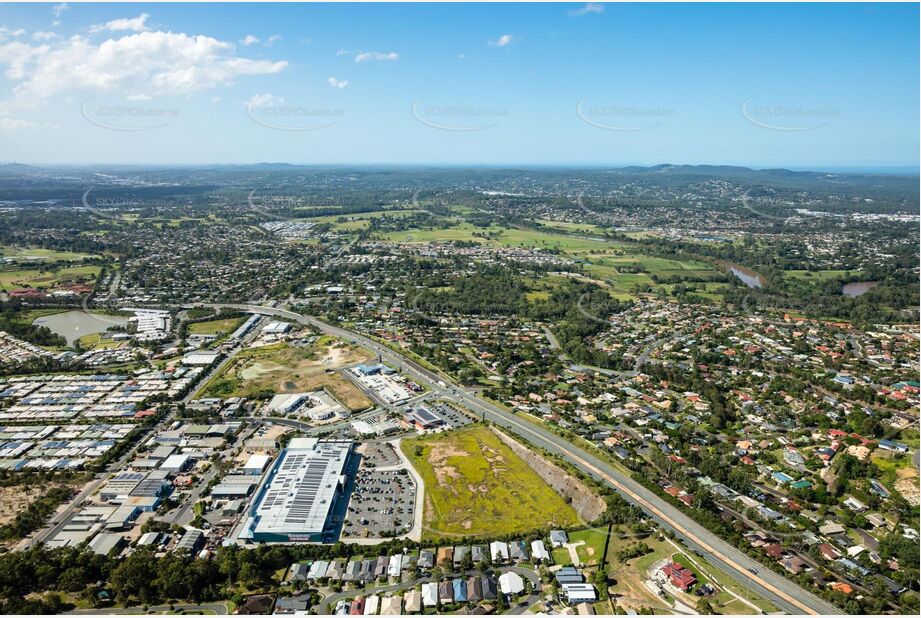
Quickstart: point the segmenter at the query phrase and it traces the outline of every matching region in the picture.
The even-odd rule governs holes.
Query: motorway
[[[666,529],[671,531],[688,546],[703,556],[717,568],[740,582],[744,582],[754,592],[766,598],[787,613],[820,615],[843,614],[840,609],[757,562],[704,527],[620,470],[578,446],[540,426],[521,420],[511,413],[452,383],[448,377],[434,373],[382,344],[349,330],[332,325],[313,317],[282,309],[243,304],[212,304],[204,306],[223,307],[282,318],[313,327],[324,333],[359,344],[380,355],[383,361],[393,365],[444,398],[452,400],[490,421],[511,431],[534,445],[562,457],[586,473],[616,489],[623,497],[643,510]]]

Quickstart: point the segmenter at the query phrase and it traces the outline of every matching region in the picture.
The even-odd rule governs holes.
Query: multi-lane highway
[[[753,591],[770,600],[785,612],[796,614],[842,614],[841,610],[759,563],[705,528],[622,471],[586,450],[540,426],[529,422],[454,384],[448,377],[434,373],[382,344],[349,330],[329,324],[316,318],[281,309],[242,304],[218,304],[209,306],[230,308],[283,318],[314,327],[323,332],[366,347],[439,395],[457,402],[492,422],[509,430],[537,446],[559,455],[583,471],[613,487],[630,502],[640,507],[665,528],[675,533],[684,543],[704,556],[717,568],[749,587]]]

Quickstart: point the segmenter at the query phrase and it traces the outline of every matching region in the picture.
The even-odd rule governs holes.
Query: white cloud
[[[280,105],[284,103],[284,98],[265,93],[266,94],[255,94],[247,101],[246,106],[251,108],[256,107],[263,107],[271,105]]]
[[[142,94],[132,94],[125,97],[127,101],[147,101],[151,99],[150,95]]]
[[[58,94],[76,91],[121,91],[128,94],[146,92],[152,95],[189,94],[231,84],[240,76],[274,74],[283,70],[289,64],[284,61],[254,60],[234,55],[234,45],[208,36],[156,31],[127,35],[94,44],[85,37],[77,36],[53,45],[46,44],[34,46],[18,42],[0,44],[0,65],[6,65],[5,77],[17,83],[13,88],[13,100],[21,105],[31,105]]]
[[[52,6],[52,11],[54,18],[52,25],[55,26],[60,25],[61,21],[61,14],[69,8],[67,2]]]
[[[45,31],[36,31],[32,35],[35,40],[50,40],[57,37],[57,33]]]
[[[0,116],[0,131],[9,131],[35,127],[35,123],[19,119]]]
[[[327,81],[333,88],[343,89],[347,87],[349,83],[347,80],[340,80],[335,77],[330,76]]]
[[[459,59],[463,59],[465,58],[465,54],[463,53],[459,53],[457,57]]]
[[[489,42],[489,45],[499,47],[504,47],[509,45],[515,40],[513,36],[509,34],[503,34],[498,39]]]
[[[47,45],[43,45],[34,47],[26,43],[22,43],[17,41],[0,45],[0,64],[6,64],[8,68],[4,73],[5,77],[11,80],[20,80],[25,77],[28,67],[32,63],[39,57],[47,53],[51,48]]]
[[[239,42],[245,46],[249,46],[259,44],[263,40],[258,37],[249,33]],[[283,38],[282,35],[274,34],[264,40],[264,46],[270,46]]]
[[[371,52],[362,52],[356,55],[355,62],[376,61],[395,61],[399,59],[399,54],[395,52],[390,52],[384,53],[383,52]]]
[[[579,8],[569,11],[569,15],[576,17],[592,13],[598,14],[603,13],[605,9],[605,5],[600,3],[592,3],[590,2]]]
[[[217,103],[221,101],[222,99],[222,97],[218,96],[212,96],[210,100],[211,100],[212,103]]]
[[[352,52],[348,50],[341,48],[336,52],[336,56],[351,55]]]
[[[103,24],[92,25],[89,32],[94,33],[106,31],[110,31],[114,32],[123,31],[144,32],[150,30],[146,25],[146,21],[151,16],[147,13],[141,13],[138,17],[132,18],[123,18],[112,20]]]
[[[22,36],[26,34],[26,30],[21,28],[14,30],[9,29],[7,26],[0,26],[0,42],[10,37],[18,37]]]

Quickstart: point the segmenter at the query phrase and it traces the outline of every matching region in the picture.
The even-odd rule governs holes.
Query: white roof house
[[[438,586],[437,582],[427,582],[422,584],[422,602],[425,607],[434,607],[438,605],[439,596],[438,595]]]
[[[402,559],[403,555],[398,553],[391,556],[388,565],[388,576],[391,577],[396,578],[400,577],[401,572],[402,568]]]
[[[307,579],[314,580],[325,577],[331,562],[323,560],[319,560],[311,564],[311,565],[307,575]]]
[[[865,504],[853,497],[849,497],[842,503],[847,507],[856,512],[861,512],[867,510],[868,507]]]
[[[500,588],[503,593],[509,595],[518,594],[524,591],[524,582],[521,576],[514,572],[511,571],[501,574],[498,579]]]
[[[501,541],[495,541],[490,544],[490,554],[493,562],[507,562],[509,559],[509,552],[508,543]]]
[[[862,545],[858,544],[850,547],[846,550],[847,554],[851,557],[855,557],[868,550]]]
[[[550,560],[550,555],[545,546],[542,540],[538,540],[532,541],[531,546],[531,552],[533,557],[545,562]]]
[[[380,597],[377,595],[371,595],[366,598],[365,602],[364,611],[364,615],[377,615],[378,613],[380,602]]]
[[[571,584],[566,584],[562,585],[562,591],[566,594],[568,603],[573,604],[596,601],[597,597],[595,590],[591,584],[583,583],[575,583]]]

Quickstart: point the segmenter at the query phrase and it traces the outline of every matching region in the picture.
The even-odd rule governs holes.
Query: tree
[[[608,596],[608,580],[606,572],[603,568],[599,567],[597,571],[593,574],[593,582],[598,589],[599,595],[599,600],[607,600]]]
[[[714,615],[718,613],[713,606],[710,601],[707,597],[699,597],[696,605],[698,613],[704,615]]]

